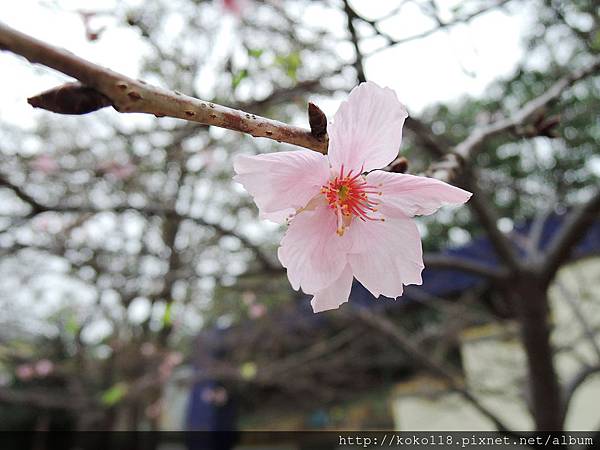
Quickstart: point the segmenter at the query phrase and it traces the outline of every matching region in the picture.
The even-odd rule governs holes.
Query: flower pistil
[[[374,200],[372,196],[381,196],[382,193],[378,186],[374,186],[367,183],[366,179],[362,174],[362,168],[358,173],[354,175],[352,170],[345,174],[343,164],[339,174],[329,180],[328,184],[322,187],[321,193],[325,195],[329,208],[333,210],[337,216],[338,223],[337,232],[338,236],[343,236],[345,230],[350,224],[353,217],[356,217],[364,221],[369,220],[384,221],[383,217],[376,217],[372,214],[377,212],[378,200]]]

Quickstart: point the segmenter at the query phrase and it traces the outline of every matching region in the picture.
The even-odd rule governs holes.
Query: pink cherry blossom
[[[35,371],[33,367],[31,365],[27,364],[21,364],[16,368],[15,373],[18,379],[25,381],[30,380],[35,375]]]
[[[38,156],[30,162],[30,166],[32,170],[48,175],[57,172],[60,168],[54,157],[46,153],[45,153]]]
[[[262,217],[279,223],[288,222],[289,226],[278,250],[278,256],[294,289],[313,295],[311,304],[315,313],[336,308],[348,300],[354,276],[376,297],[383,295],[394,299],[403,294],[403,285],[422,284],[423,259],[420,235],[412,216],[431,214],[445,204],[462,204],[470,198],[471,193],[432,178],[375,170],[386,166],[396,158],[402,140],[402,127],[408,114],[391,89],[367,82],[356,87],[341,105],[328,128],[329,138],[328,156],[307,149],[253,156],[239,155],[234,159],[235,177],[253,197]]]
[[[136,170],[136,166],[129,162],[124,163],[120,163],[115,161],[110,161],[105,163],[100,166],[100,170],[106,174],[110,175],[119,180],[126,180],[134,174]]]
[[[222,0],[223,8],[228,12],[240,18],[243,12],[243,11],[247,6],[247,0]]]
[[[53,362],[47,359],[43,359],[38,361],[35,365],[35,370],[36,374],[40,377],[46,377],[52,373],[54,369],[54,365]]]
[[[248,311],[250,318],[254,319],[258,319],[266,314],[267,310],[264,304],[258,303],[256,303],[249,306],[249,310]]]

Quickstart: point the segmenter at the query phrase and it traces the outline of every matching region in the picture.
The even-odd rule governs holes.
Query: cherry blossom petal
[[[245,9],[249,6],[247,0],[222,0],[223,8],[229,13],[241,18],[243,14]]]
[[[347,169],[367,171],[385,166],[394,160],[398,154],[402,138],[402,128],[405,120],[408,116],[406,109],[398,100],[394,91],[388,88],[382,88],[371,82],[362,83],[351,91],[347,100],[343,102],[334,117],[333,122],[328,128],[329,140],[329,159],[333,168],[337,170],[343,165]]]
[[[286,209],[271,213],[263,212],[258,213],[261,220],[268,220],[280,224],[285,222],[288,218],[292,216],[296,213],[296,209],[292,208],[288,208],[290,209]]]
[[[421,215],[428,215],[433,213],[443,206],[450,204],[463,204],[471,197],[472,193],[432,178],[404,174],[392,173],[381,171],[375,171],[367,175],[367,180],[369,184],[377,186],[383,194],[379,199],[382,203],[379,208],[382,214],[387,217],[397,217]]]
[[[315,209],[301,212],[291,222],[278,250],[278,257],[283,266],[287,268],[288,279],[295,290],[301,288],[305,293],[312,294],[330,285],[333,281],[337,280],[347,264],[346,254],[351,245],[351,241],[346,236],[340,237],[336,235],[337,225],[337,217],[325,206],[320,206]]]
[[[342,304],[348,301],[353,281],[353,275],[350,265],[346,265],[346,267],[342,272],[338,279],[324,289],[317,291],[311,301],[311,305],[315,313],[338,308]]]
[[[253,196],[262,216],[282,223],[288,214],[305,206],[314,196],[318,194],[323,184],[327,182],[330,170],[327,157],[317,152],[306,150],[293,151],[256,155],[258,156],[238,155],[234,160],[234,169],[237,174],[233,179],[242,184],[249,193]]]
[[[420,234],[414,221],[407,217],[387,219],[383,222],[363,222],[359,220],[355,220],[349,229],[348,233],[353,234],[354,246],[348,259],[355,277],[376,297],[383,295],[387,297],[394,298],[401,295],[403,291],[403,284],[422,284],[421,273],[424,268]]]

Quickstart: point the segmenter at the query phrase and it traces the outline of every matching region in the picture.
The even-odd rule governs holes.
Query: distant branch
[[[507,4],[510,0],[499,0],[491,5],[480,9],[462,17],[458,17],[448,22],[442,22],[436,17],[437,24],[433,27],[420,33],[415,34],[404,38],[396,39],[389,34],[381,30],[377,23],[383,20],[389,18],[389,16],[376,21],[357,16],[365,22],[371,25],[376,34],[386,40],[386,45],[378,48],[365,55],[370,56],[394,46],[425,38],[442,30],[447,29],[460,24],[466,24],[478,17],[484,14]]]
[[[68,206],[45,206],[38,204],[40,208],[37,208],[25,217],[30,218],[40,213],[45,212],[82,214],[97,214],[110,212],[115,213],[122,213],[128,211],[135,212],[144,216],[157,216],[169,219],[173,218],[192,221],[199,225],[213,229],[218,235],[225,236],[230,236],[238,239],[243,246],[252,252],[264,269],[270,273],[277,273],[281,272],[281,268],[274,265],[270,258],[263,252],[259,245],[254,244],[246,237],[217,223],[208,221],[203,218],[180,214],[173,210],[160,207],[134,207],[127,205],[119,205],[107,208],[98,208],[86,205]],[[21,249],[17,245],[16,250]]]
[[[584,238],[587,231],[594,222],[600,218],[600,190],[597,190],[591,198],[584,204],[569,214],[562,227],[551,243],[543,259],[542,274],[543,279],[548,282],[552,279],[559,268],[570,256],[573,249],[580,240]]]
[[[508,271],[503,268],[497,268],[464,258],[450,255],[436,254],[424,254],[424,262],[426,267],[440,269],[457,270],[480,276],[495,281],[504,281],[508,275]]]
[[[64,393],[52,393],[45,389],[33,390],[35,389],[19,390],[0,387],[0,404],[12,404],[32,406],[38,408],[68,410],[80,410],[87,406],[91,406],[86,399],[74,397],[70,395],[66,399]]]
[[[493,137],[510,130],[514,130],[525,124],[535,116],[543,112],[548,105],[559,99],[563,92],[578,81],[600,71],[600,57],[596,57],[593,63],[583,68],[574,71],[561,78],[556,82],[541,95],[524,104],[521,108],[509,116],[482,127],[477,128],[463,141],[456,146],[449,154],[444,165],[434,165],[430,170],[430,175],[438,179],[451,180],[461,169],[460,165],[473,159],[486,142]]]
[[[415,363],[428,370],[433,374],[445,380],[448,384],[451,390],[458,393],[477,410],[494,424],[498,430],[505,433],[512,434],[507,426],[490,410],[484,405],[457,381],[458,378],[456,374],[450,371],[435,361],[423,350],[416,346],[408,336],[406,336],[402,329],[394,324],[391,320],[381,314],[376,314],[363,308],[355,311],[355,317],[391,338]]]
[[[486,198],[485,195],[481,189],[476,189],[476,186],[467,185],[465,187],[475,193],[471,198],[468,204],[477,216],[479,221],[486,232],[493,246],[501,261],[512,270],[518,270],[520,267],[519,259],[514,247],[509,239],[498,227],[498,219],[496,211],[491,204]]]
[[[346,19],[348,31],[350,34],[350,39],[354,48],[355,54],[355,59],[354,66],[357,73],[357,78],[359,82],[366,82],[366,77],[363,62],[363,55],[361,51],[359,42],[360,38],[353,22],[355,18],[360,18],[350,5],[348,0],[344,0],[344,11],[346,15]]]
[[[3,186],[13,191],[16,196],[21,200],[29,205],[34,213],[44,211],[45,207],[32,197],[23,190],[23,189],[9,181],[7,178],[0,174],[0,186]]]
[[[525,123],[535,115],[540,112],[548,105],[559,98],[565,90],[571,86],[576,82],[600,70],[600,58],[596,58],[593,64],[575,71],[561,78],[548,89],[543,94],[528,102],[512,115],[475,130],[468,138],[456,147],[455,153],[459,155],[464,159],[469,159],[471,155],[477,151],[483,143],[492,137],[508,130],[513,129]]]
[[[564,389],[564,416],[566,417],[570,403],[578,388],[591,376],[600,373],[600,365],[596,365],[592,366],[587,366],[583,368],[573,376],[573,377],[566,385]]]

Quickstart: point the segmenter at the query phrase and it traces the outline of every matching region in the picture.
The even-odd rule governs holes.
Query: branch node
[[[127,93],[128,97],[134,101],[137,101],[142,99],[142,95],[138,92],[136,91],[131,91]]]

